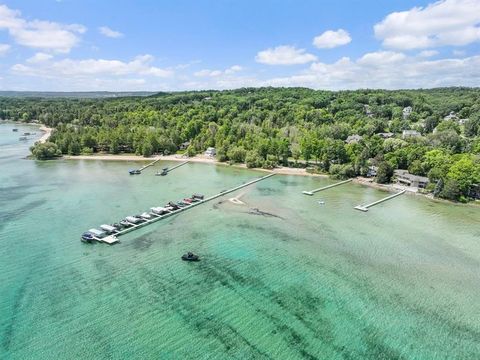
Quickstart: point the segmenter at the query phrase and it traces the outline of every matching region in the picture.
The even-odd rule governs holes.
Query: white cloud
[[[303,64],[312,62],[317,60],[317,58],[314,54],[306,53],[306,49],[298,49],[292,46],[287,45],[284,45],[271,48],[258,52],[255,58],[255,60],[259,63],[270,65],[288,65]]]
[[[79,60],[65,59],[57,61],[47,61],[37,62],[33,65],[16,64],[12,66],[11,70],[17,74],[42,77],[57,77],[61,76],[74,77],[86,77],[97,76],[110,77],[136,75],[149,75],[162,78],[173,76],[173,71],[149,65],[153,60],[152,55],[140,55],[129,62],[125,62],[118,60],[92,59]]]
[[[236,73],[244,69],[240,66],[238,65],[234,65],[224,70],[213,70],[205,69],[198,71],[194,73],[194,76],[199,77],[218,77],[224,75],[231,75]]]
[[[432,3],[425,7],[415,7],[407,11],[391,13],[381,22],[374,26],[375,36],[382,40],[384,46],[402,50],[426,48],[448,45],[455,46],[463,46],[480,40],[480,0],[443,0]]]
[[[118,31],[116,31],[106,26],[103,26],[99,28],[99,32],[103,35],[107,37],[114,38],[120,38],[124,36],[124,34]]]
[[[351,42],[351,38],[349,34],[345,29],[339,29],[335,31],[333,30],[329,30],[314,38],[313,43],[317,48],[324,48],[328,49],[333,48],[340,46],[345,45]]]
[[[390,51],[379,51],[377,52],[367,53],[357,60],[359,64],[367,66],[383,66],[401,62],[407,57],[403,53],[399,53]]]
[[[466,52],[463,50],[453,50],[452,52],[454,56],[458,57],[465,56]]]
[[[10,9],[5,5],[0,5],[0,29],[8,30],[9,33],[18,44],[28,47],[64,53],[68,52],[80,41],[79,34],[83,34],[86,30],[84,26],[76,24],[62,24],[54,22],[36,20],[28,21],[22,18],[19,11]]]
[[[423,58],[427,58],[435,56],[439,54],[439,52],[435,50],[424,50],[419,53],[418,56]]]
[[[0,44],[0,56],[3,56],[4,55],[10,50],[11,46],[7,44]]]
[[[303,86],[315,88],[336,89],[381,88],[389,89],[426,88],[448,86],[478,86],[480,79],[480,56],[475,56],[462,59],[450,59],[428,60],[413,56],[412,57],[393,55],[387,56],[381,52],[367,54],[355,61],[348,58],[343,58],[332,64],[327,64],[318,62],[311,65],[309,69],[293,76],[276,78],[265,81],[262,85],[279,86]],[[386,63],[377,62],[381,58],[387,58]],[[373,66],[376,62],[377,66]]]
[[[40,53],[37,53],[32,57],[26,60],[29,63],[40,63],[51,59],[53,56],[49,54],[38,52]]]

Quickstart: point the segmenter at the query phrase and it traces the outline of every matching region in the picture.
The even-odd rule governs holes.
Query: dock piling
[[[369,204],[365,205],[359,205],[355,207],[353,207],[357,210],[364,211],[362,212],[367,212],[369,208],[386,201],[394,198],[405,193],[406,191],[407,190],[403,190],[399,192],[381,199]]]

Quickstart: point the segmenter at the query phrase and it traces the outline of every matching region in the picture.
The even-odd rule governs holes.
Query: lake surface
[[[350,183],[308,197],[300,193],[331,183],[328,179],[293,176],[276,176],[121,237],[118,245],[80,243],[81,232],[104,223],[116,222],[124,217],[199,192],[209,196],[265,174],[260,172],[201,164],[188,164],[161,178],[153,175],[155,171],[170,164],[162,161],[139,176],[129,176],[127,170],[135,165],[123,162],[61,160],[41,162],[24,159],[33,140],[23,143],[17,138],[32,127],[15,125],[20,133],[12,133],[13,124],[0,124],[0,359],[359,359],[480,359],[480,208],[438,203],[416,196],[401,196],[361,213],[352,207],[384,197],[384,192]],[[200,254],[201,262],[185,264],[179,257],[188,250]],[[240,194],[246,205],[232,204],[227,198]],[[269,214],[251,213],[253,207]]]

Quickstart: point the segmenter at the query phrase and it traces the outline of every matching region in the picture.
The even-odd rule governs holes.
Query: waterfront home
[[[408,186],[414,188],[425,188],[429,182],[429,180],[427,177],[419,176],[411,174],[406,170],[399,169],[394,171],[394,177],[397,183],[400,184]]]
[[[216,149],[214,147],[210,147],[205,151],[205,155],[210,157],[214,157],[216,154]]]
[[[379,133],[375,134],[383,138],[384,139],[386,139],[394,137],[394,133],[388,132],[386,133]]]
[[[409,106],[404,108],[403,108],[402,112],[403,116],[403,119],[407,119],[410,115],[411,114],[413,109],[411,108],[413,107]]]
[[[369,166],[367,172],[366,176],[369,177],[375,177],[377,175],[378,167],[376,166]]]
[[[415,130],[403,130],[402,134],[402,138],[404,139],[411,138],[421,137],[421,133]]]
[[[362,141],[362,136],[356,134],[354,135],[348,136],[346,140],[344,141],[348,144],[358,143],[361,139]]]
[[[186,150],[190,144],[190,141],[186,141],[186,142],[181,143],[179,147],[179,150]]]

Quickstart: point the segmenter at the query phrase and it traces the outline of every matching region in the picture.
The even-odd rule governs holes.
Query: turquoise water
[[[122,237],[120,245],[82,244],[78,237],[85,229],[108,223],[195,192],[211,195],[265,173],[201,164],[188,164],[161,178],[152,175],[166,163],[147,169],[140,177],[126,174],[132,163],[64,160],[40,162],[25,159],[29,144],[20,143],[10,124],[0,125],[0,359],[10,359],[322,359],[479,359],[480,351],[480,208],[436,203],[420,197],[402,196],[377,206],[363,214],[352,207],[382,198],[386,193],[349,183],[309,197],[300,192],[331,183],[326,179],[279,175]],[[179,257],[189,249],[201,255],[201,263],[183,263]],[[240,194],[246,206],[232,204],[227,198]],[[251,214],[253,207],[272,215]],[[20,133],[30,130],[20,125]]]

